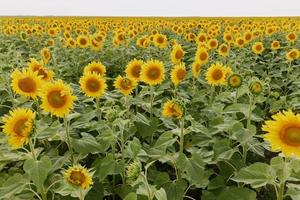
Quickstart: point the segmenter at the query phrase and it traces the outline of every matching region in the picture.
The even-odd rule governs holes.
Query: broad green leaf
[[[256,192],[247,188],[236,188],[230,187],[232,188],[227,188],[220,193],[216,199],[217,200],[252,200],[256,200]]]

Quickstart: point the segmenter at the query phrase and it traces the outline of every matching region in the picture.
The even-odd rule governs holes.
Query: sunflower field
[[[7,200],[120,200],[300,200],[300,42],[298,38],[300,31],[300,18],[152,18],[82,17],[0,17],[0,200]]]

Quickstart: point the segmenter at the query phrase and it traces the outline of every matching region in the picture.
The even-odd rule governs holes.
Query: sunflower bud
[[[242,84],[242,77],[238,74],[233,74],[229,76],[227,82],[228,80],[228,85],[232,88],[239,88]]]
[[[141,165],[139,161],[135,161],[133,162],[127,166],[126,170],[126,174],[128,183],[131,183],[135,181],[139,176],[141,172]]]
[[[250,85],[250,86],[249,88],[252,93],[257,95],[261,93],[263,89],[262,84],[258,81],[253,81]]]

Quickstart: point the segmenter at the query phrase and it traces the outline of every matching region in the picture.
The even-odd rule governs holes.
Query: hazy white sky
[[[300,16],[300,0],[0,0],[0,15],[49,15],[72,16],[76,15],[85,16]]]

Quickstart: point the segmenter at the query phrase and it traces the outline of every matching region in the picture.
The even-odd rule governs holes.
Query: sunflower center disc
[[[298,146],[300,145],[300,128],[296,127],[292,127],[287,129],[286,130],[284,136],[284,138],[283,138],[286,143],[291,145]]]

